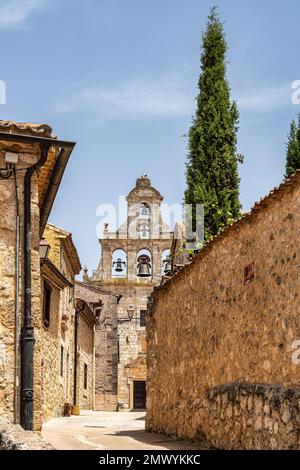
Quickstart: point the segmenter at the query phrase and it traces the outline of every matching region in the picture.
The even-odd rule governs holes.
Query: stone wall
[[[207,391],[203,409],[198,411],[203,414],[203,431],[210,436],[211,443],[218,448],[233,449],[298,449],[300,445],[300,389],[290,389],[280,386],[261,384],[233,383],[214,388]],[[231,436],[231,441],[228,440],[227,435]]]
[[[214,440],[215,426],[219,426],[217,440],[225,447],[252,447],[249,432],[255,434],[254,424],[248,432],[248,440],[239,439],[232,429],[226,428],[219,419],[214,426],[207,427],[198,406],[202,407],[208,389],[235,382],[245,382],[251,384],[264,383],[270,385],[279,384],[288,388],[297,388],[300,384],[300,367],[292,359],[294,341],[300,337],[300,279],[299,275],[300,253],[299,237],[300,215],[300,172],[254,207],[251,213],[223,231],[196,256],[193,261],[163,285],[155,290],[149,305],[149,317],[147,321],[148,362],[147,407],[147,418],[146,423],[148,430],[158,431],[182,438],[197,439],[203,432],[209,440]],[[264,446],[295,445],[295,439],[287,435],[275,444],[266,438]]]
[[[145,361],[140,361],[140,355],[145,358],[146,352],[143,341],[145,338],[145,327],[140,325],[140,310],[147,310],[147,302],[154,286],[152,282],[141,280],[141,282],[130,282],[120,279],[109,283],[101,283],[102,287],[105,284],[106,288],[122,296],[118,304],[117,309],[118,325],[116,341],[118,342],[117,369],[118,379],[117,387],[118,393],[118,401],[117,405],[119,410],[127,410],[133,408],[132,384],[134,380],[146,380],[146,366]],[[133,367],[137,358],[140,364],[136,378],[132,372],[137,369]],[[131,321],[128,321],[128,310],[134,309],[134,315]],[[128,374],[131,369],[131,375]]]
[[[82,282],[76,282],[76,296],[89,304],[100,305],[100,313],[99,322],[95,328],[95,409],[101,411],[117,411],[118,354],[117,310],[119,298],[117,294],[96,287]]]
[[[0,418],[0,450],[8,451],[15,450],[23,451],[32,450],[55,450],[51,445],[41,438],[39,434],[31,432],[24,431],[19,425],[13,425],[6,420],[7,419]]]
[[[118,395],[119,409],[133,409],[133,388],[132,388],[134,380],[146,381],[146,353],[145,349],[142,349],[143,339],[145,336],[145,330],[137,327],[133,319],[134,323],[130,322],[123,323],[119,328],[119,368]],[[144,357],[144,361],[139,360],[140,357]]]
[[[122,297],[118,305],[118,324],[117,337],[112,330],[109,334],[119,351],[117,367],[118,381],[117,387],[118,391],[117,406],[119,410],[127,410],[133,408],[133,380],[146,381],[145,352],[141,352],[141,343],[145,333],[145,327],[140,325],[140,311],[147,309],[148,298],[154,287],[161,281],[163,264],[166,255],[165,251],[170,249],[172,236],[166,223],[162,220],[161,205],[164,197],[151,184],[150,178],[144,175],[137,179],[135,187],[127,194],[127,220],[119,226],[117,232],[112,232],[107,224],[104,227],[103,236],[100,240],[101,250],[101,259],[98,267],[89,280],[91,284],[116,293]],[[138,275],[138,257],[142,252],[150,257],[151,273],[150,277],[142,277]],[[123,272],[119,273],[113,272],[114,263],[120,254],[121,260],[125,263]],[[98,351],[102,358],[101,363],[105,362],[105,354],[108,354],[109,361],[111,356],[110,349],[105,353],[105,346]],[[134,311],[133,319],[128,321],[128,311]],[[146,228],[146,237],[143,233],[142,227]],[[99,409],[102,404],[98,397]],[[148,209],[144,214],[142,209]],[[107,376],[106,384],[110,381]],[[137,376],[133,377],[136,371]]]
[[[133,396],[133,382],[136,380],[146,380],[146,363],[140,360],[141,356],[146,357],[146,352],[142,340],[145,336],[145,327],[140,325],[140,310],[147,310],[147,304],[148,298],[153,289],[153,284],[145,282],[128,284],[123,291],[123,296],[119,304],[118,315],[119,319],[123,319],[128,317],[128,309],[133,308],[135,313],[133,319],[129,322],[119,320],[119,339],[118,392],[118,402],[120,410],[134,409]],[[133,367],[138,359],[139,367]]]
[[[42,341],[42,402],[43,422],[55,417],[63,416],[64,411],[64,407],[66,403],[73,404],[74,344],[74,315],[70,318],[68,322],[62,320],[62,304],[65,298],[65,290],[59,289],[47,279],[47,283],[52,287],[50,314],[50,326],[42,325],[41,335]],[[63,373],[61,376],[61,349],[63,347]]]
[[[41,336],[42,340],[42,399],[43,421],[44,422],[54,417],[62,416],[63,406],[64,401],[62,395],[64,391],[61,390],[62,386],[60,383],[60,334],[60,290],[52,284],[51,306],[50,309],[50,323],[49,327],[42,326]]]
[[[94,408],[94,328],[89,325],[82,316],[79,315],[78,322],[78,338],[77,361],[77,403],[81,409],[88,409],[90,410]],[[87,388],[84,387],[84,367],[86,363],[87,369]]]
[[[0,202],[1,206],[0,217],[0,416],[7,417],[10,421],[19,420],[19,412],[20,404],[19,395],[20,391],[18,386],[16,376],[20,374],[15,352],[16,296],[16,205],[14,178],[0,179]],[[40,336],[41,320],[40,297],[40,269],[39,246],[39,209],[38,182],[35,174],[32,179],[32,187],[31,191],[32,203],[31,207],[32,211],[32,318],[35,336],[34,379],[34,429],[40,429],[42,420],[41,405],[41,343]],[[2,142],[0,146],[0,167],[5,168],[4,156],[7,149],[19,153],[19,163],[16,170],[21,170],[35,163],[40,155],[38,147]],[[23,234],[23,205],[24,171],[17,171],[17,190],[20,207],[21,225],[21,238]],[[23,315],[23,279],[20,273],[20,301],[18,317],[20,322]],[[23,263],[22,254],[24,250],[20,249],[20,261],[21,273]]]
[[[51,267],[45,272],[42,268],[42,286],[45,281],[52,288],[51,301],[50,324],[49,326],[42,325],[42,373],[43,395],[42,409],[43,411],[43,421],[60,416],[64,413],[64,408],[66,403],[72,405],[74,397],[74,333],[75,325],[74,294],[74,279],[80,268],[79,262],[75,268],[71,262],[71,254],[65,248],[65,239],[71,235],[62,229],[49,224],[47,224],[44,235],[50,246],[49,259],[62,275],[63,274],[69,283],[63,282],[59,285],[57,284],[58,280],[55,271],[51,272]],[[63,373],[61,376],[61,348],[63,348]],[[77,254],[73,245],[74,254],[73,255],[75,259]]]

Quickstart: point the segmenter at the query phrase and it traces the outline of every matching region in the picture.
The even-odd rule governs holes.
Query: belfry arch
[[[115,277],[126,277],[127,273],[127,254],[125,250],[120,248],[113,251],[112,256],[112,276]]]

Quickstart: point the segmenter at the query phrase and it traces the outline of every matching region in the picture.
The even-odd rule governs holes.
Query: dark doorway
[[[146,409],[146,382],[144,381],[134,381],[134,409],[138,410],[139,409],[143,410]]]

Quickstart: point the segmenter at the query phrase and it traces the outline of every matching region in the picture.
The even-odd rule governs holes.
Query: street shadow
[[[141,417],[135,418],[135,422],[136,420],[141,421],[145,421],[146,417],[146,413],[145,415]]]
[[[160,434],[147,432],[144,430],[130,430],[126,431],[117,431],[111,435],[122,437],[128,437],[138,442],[151,446],[155,451],[155,446],[168,450],[198,450],[211,449],[211,446],[206,442],[194,442],[174,440],[166,436]]]
[[[106,429],[106,426],[94,425],[86,425],[82,427],[86,428],[90,428],[94,429],[95,428]]]

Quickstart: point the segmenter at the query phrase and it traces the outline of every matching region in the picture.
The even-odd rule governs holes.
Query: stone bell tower
[[[127,219],[116,232],[110,232],[108,224],[104,227],[103,238],[99,240],[101,247],[101,259],[97,269],[89,280],[93,284],[122,296],[118,306],[118,366],[118,381],[117,410],[140,409],[145,408],[146,392],[145,386],[146,376],[146,354],[145,317],[147,309],[147,300],[155,285],[160,283],[164,269],[165,261],[168,256],[171,245],[172,236],[167,225],[163,222],[161,214],[161,205],[163,198],[158,190],[151,186],[151,182],[146,174],[137,179],[135,187],[130,191],[127,197]],[[96,403],[98,409],[106,409],[104,402],[99,395],[103,392],[96,390]]]

